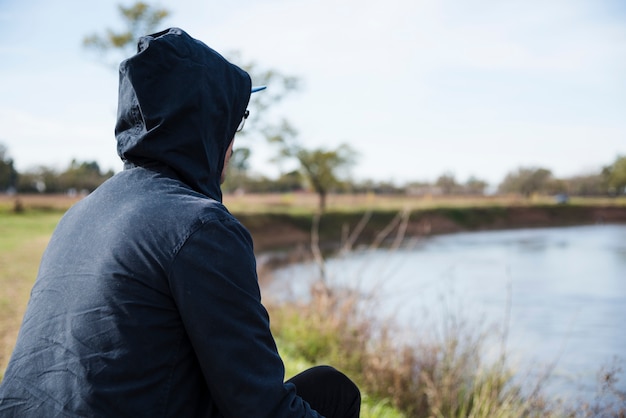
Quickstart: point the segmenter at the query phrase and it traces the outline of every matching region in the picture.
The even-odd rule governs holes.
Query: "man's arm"
[[[230,219],[208,222],[191,236],[177,255],[170,277],[170,285],[184,323],[214,401],[225,417],[320,417],[296,394],[294,385],[284,383],[284,366],[270,331],[268,314],[261,302],[251,238],[247,230],[235,220]]]

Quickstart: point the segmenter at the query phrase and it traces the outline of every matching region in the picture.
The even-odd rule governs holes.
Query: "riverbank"
[[[399,232],[406,238],[415,238],[440,234],[473,231],[585,225],[604,223],[626,223],[626,206],[551,205],[538,205],[536,206],[446,207],[412,210],[404,213],[392,210],[331,211],[323,214],[319,221],[319,241],[322,248],[329,251],[354,238],[353,246],[368,245],[382,239],[381,232],[388,232],[384,241],[395,239]],[[309,248],[311,240],[311,230],[314,220],[313,214],[261,213],[234,213],[250,231],[254,239],[256,253]]]
[[[539,196],[528,199],[517,196],[450,196],[428,197],[385,195],[346,195],[328,196],[328,209],[319,219],[319,246],[329,251],[348,241],[354,240],[353,245],[369,245],[381,239],[385,232],[387,241],[395,239],[400,231],[405,238],[417,238],[425,236],[458,232],[596,224],[601,223],[626,223],[626,197],[572,198],[569,204],[556,204],[549,196]],[[224,202],[229,209],[250,231],[254,238],[256,253],[310,248],[311,230],[315,218],[317,195],[309,193],[289,194],[225,195]],[[44,194],[18,195],[0,194],[0,212],[63,212],[85,196],[78,195],[48,195]]]

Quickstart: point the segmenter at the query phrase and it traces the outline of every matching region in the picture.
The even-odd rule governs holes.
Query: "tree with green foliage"
[[[305,148],[296,138],[297,133],[294,128],[284,122],[282,126],[269,137],[270,141],[278,145],[279,149],[277,160],[290,159],[296,160],[299,165],[299,171],[319,196],[319,209],[322,213],[326,207],[326,197],[331,190],[344,184],[343,178],[346,170],[353,166],[357,157],[356,151],[347,144],[341,144],[335,149],[316,148],[312,149]]]
[[[516,171],[510,172],[499,186],[498,189],[500,193],[517,193],[521,194],[527,198],[536,193],[545,192],[550,179],[552,178],[552,174],[550,170],[543,168],[538,168],[534,167],[530,168],[521,167]]]
[[[19,180],[17,188],[20,193],[61,193],[65,191],[61,189],[59,178],[60,174],[52,168],[44,166],[40,166],[33,169],[31,169],[21,174]]]
[[[569,194],[576,196],[596,196],[605,195],[607,191],[607,185],[602,173],[599,173],[580,175],[565,179],[566,187]]]
[[[602,173],[608,187],[609,194],[617,195],[626,194],[626,157],[618,156],[613,164],[603,168]]]
[[[466,193],[472,195],[484,195],[488,184],[486,181],[477,178],[472,175],[463,186]]]
[[[52,168],[44,166],[40,166],[34,169],[21,174],[17,188],[18,192],[29,193],[47,193],[51,194],[58,193],[87,193],[91,192],[114,174],[112,170],[105,172],[101,172],[99,165],[96,161],[80,162],[74,159],[65,171],[60,172]]]
[[[317,149],[306,149],[302,148],[296,153],[296,157],[301,165],[303,173],[319,196],[319,208],[321,212],[325,210],[327,193],[335,187],[340,186],[344,183],[340,176],[340,171],[351,167],[354,163],[356,151],[347,144],[340,144],[337,148],[333,149],[315,148]]]
[[[438,178],[435,182],[435,186],[440,189],[442,194],[446,195],[450,195],[458,192],[460,188],[459,184],[457,182],[453,173],[447,172],[438,177]]]
[[[446,172],[437,178],[434,184],[435,187],[440,190],[442,194],[447,195],[460,194],[479,195],[483,195],[488,184],[484,181],[472,176],[463,184],[459,183],[452,172]]]
[[[13,159],[9,157],[7,148],[4,144],[0,144],[0,191],[9,191],[13,189],[17,186],[18,177],[18,173],[14,167],[14,163]]]
[[[79,162],[75,159],[71,161],[69,166],[59,177],[60,188],[65,191],[72,190],[76,192],[91,192],[97,188],[102,183],[113,175],[112,171],[102,173],[97,162],[93,161],[85,162]]]

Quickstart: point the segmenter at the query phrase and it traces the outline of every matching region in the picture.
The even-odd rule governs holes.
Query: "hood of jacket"
[[[121,63],[119,71],[119,92],[117,121],[115,129],[118,154],[127,168],[142,166],[173,170],[180,179],[195,190],[221,202],[222,198],[220,182],[226,151],[244,114],[250,98],[251,82],[248,74],[225,59],[218,53],[177,27],[143,37],[139,41],[137,54]]]

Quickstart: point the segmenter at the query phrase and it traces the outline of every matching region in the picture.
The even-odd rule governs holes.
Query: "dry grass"
[[[46,211],[64,211],[83,197],[79,195],[75,196],[52,194],[54,195],[40,194],[16,195],[9,195],[0,193],[0,213],[5,212],[18,212],[31,210]]]
[[[442,207],[494,207],[546,205],[556,204],[551,196],[534,196],[529,199],[514,195],[500,196],[436,196],[432,195],[416,196],[360,194],[330,194],[327,200],[327,210],[332,211],[355,211],[376,210],[393,211],[427,209]],[[229,194],[224,196],[224,202],[233,213],[312,213],[316,211],[319,199],[315,193],[301,193],[271,194]],[[20,204],[24,209],[53,210],[65,210],[82,198],[81,196],[33,194],[27,195],[12,195],[0,194],[0,211],[13,209]],[[575,197],[570,200],[571,205],[598,206],[626,206],[626,197],[612,198],[583,198]]]
[[[330,194],[327,199],[327,211],[333,211],[362,212],[366,210],[400,211],[405,210],[429,209],[441,207],[494,207],[546,205],[557,205],[551,196],[535,196],[529,199],[517,196],[424,196],[381,195],[367,194]],[[316,195],[311,193],[290,193],[286,194],[260,194],[228,195],[224,196],[224,201],[231,211],[237,213],[285,213],[300,212],[313,213],[317,208],[318,201]],[[619,198],[571,198],[571,205],[626,206],[626,197]]]

